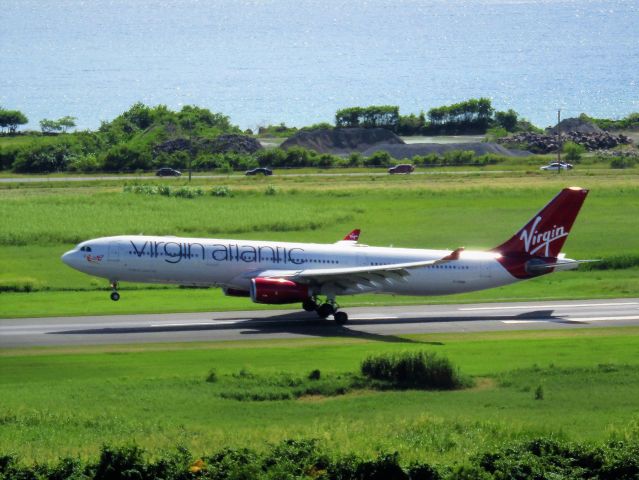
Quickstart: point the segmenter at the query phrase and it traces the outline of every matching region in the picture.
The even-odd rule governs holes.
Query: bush
[[[213,369],[211,369],[207,375],[206,380],[206,382],[210,383],[214,383],[217,382],[218,378],[216,371]]]
[[[0,170],[6,170],[11,168],[21,152],[22,148],[18,147],[14,147],[10,148],[0,147]]]
[[[321,376],[321,373],[319,369],[315,369],[311,371],[308,377],[311,380],[319,380]]]
[[[384,151],[377,151],[370,156],[363,160],[363,164],[368,167],[388,167],[392,165],[392,157],[388,152]]]
[[[152,163],[151,153],[140,146],[131,147],[131,146],[123,144],[110,148],[103,159],[103,164],[105,171],[114,172],[141,170],[150,170]]]
[[[610,167],[613,169],[621,169],[632,168],[636,165],[637,161],[633,158],[627,157],[621,157],[613,159],[610,163]]]
[[[210,193],[212,196],[219,197],[233,197],[232,192],[230,188],[226,186],[217,186],[212,189],[211,189]]]
[[[20,150],[13,164],[13,168],[16,172],[25,173],[47,173],[61,171],[66,169],[72,153],[69,147],[66,143],[59,143],[55,144],[33,144],[26,148]]]
[[[361,365],[361,373],[371,379],[381,381],[393,387],[404,388],[437,389],[456,389],[468,385],[468,381],[462,378],[449,360],[444,357],[438,357],[435,353],[413,352],[406,352],[398,354],[390,354],[367,358]]]
[[[268,185],[265,191],[265,195],[272,196],[277,194],[277,188],[273,185]]]
[[[94,153],[90,153],[86,154],[73,155],[70,159],[68,165],[68,170],[86,173],[96,172],[102,170],[102,164]]]
[[[580,265],[580,270],[611,270],[633,268],[639,266],[639,255],[624,254],[604,258],[599,261],[586,263]]]
[[[585,147],[574,142],[568,141],[563,146],[562,150],[565,154],[565,157],[567,161],[575,163],[579,163],[581,161],[583,153],[585,153],[586,149]]]

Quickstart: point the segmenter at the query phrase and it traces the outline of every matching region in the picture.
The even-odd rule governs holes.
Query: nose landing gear
[[[111,292],[110,297],[112,301],[117,301],[120,299],[120,295],[117,291],[118,284],[117,281],[112,281],[110,285],[113,291]]]

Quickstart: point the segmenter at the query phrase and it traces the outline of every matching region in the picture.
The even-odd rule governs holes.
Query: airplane
[[[562,190],[512,237],[496,247],[486,251],[469,251],[462,247],[452,250],[434,250],[368,246],[358,243],[360,231],[356,229],[335,244],[326,244],[134,235],[103,237],[82,242],[62,256],[62,261],[76,270],[109,280],[112,289],[111,300],[119,300],[118,286],[120,281],[221,287],[227,296],[249,297],[253,302],[265,304],[285,304],[300,303],[305,311],[315,311],[322,319],[332,316],[337,324],[344,325],[348,320],[348,314],[340,309],[336,301],[337,296],[367,293],[386,293],[402,295],[440,295],[467,292],[502,286],[553,272],[574,269],[581,263],[592,260],[571,260],[560,252],[589,190],[571,186]]]

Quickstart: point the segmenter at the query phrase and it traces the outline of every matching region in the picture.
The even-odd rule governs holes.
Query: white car
[[[547,165],[540,167],[540,170],[549,171],[558,171],[559,169],[564,170],[569,170],[573,168],[573,165],[568,163],[560,162],[562,163],[554,162]]]

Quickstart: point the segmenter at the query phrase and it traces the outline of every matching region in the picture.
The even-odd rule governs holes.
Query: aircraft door
[[[108,248],[108,261],[113,262],[119,262],[120,258],[119,252],[120,248],[119,249],[120,245],[118,242],[110,242]]]

